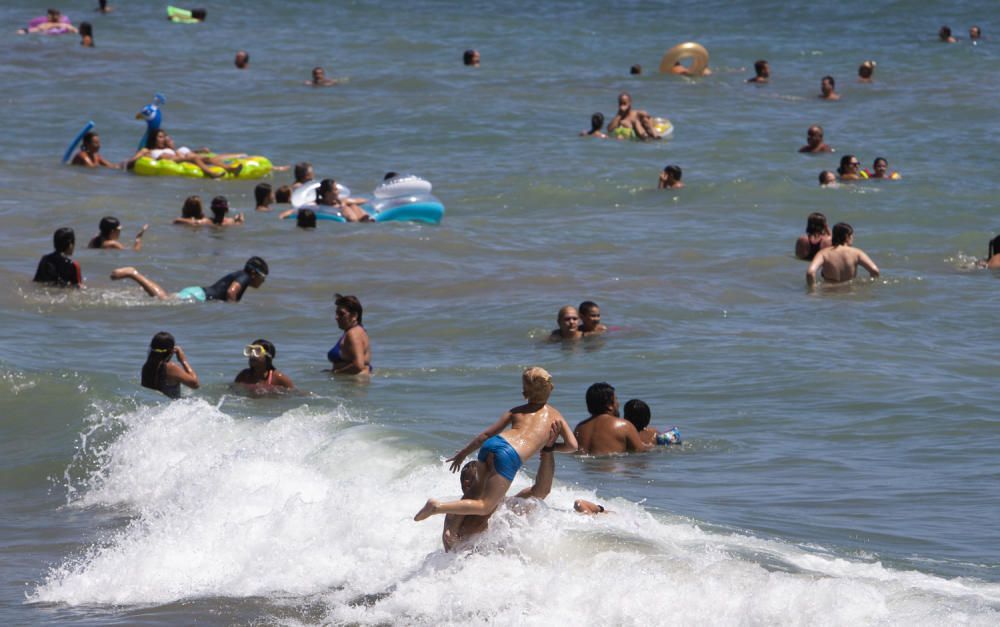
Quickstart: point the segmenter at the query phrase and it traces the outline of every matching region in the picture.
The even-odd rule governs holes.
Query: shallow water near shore
[[[76,37],[16,37],[12,32],[39,12],[30,2],[1,6],[4,150],[0,152],[0,276],[7,287],[0,295],[0,622],[90,624],[821,624],[994,625],[1000,619],[999,424],[995,413],[997,274],[973,267],[998,231],[992,130],[996,125],[1000,58],[990,2],[969,2],[940,11],[916,1],[816,4],[756,2],[581,4],[328,3],[303,1],[207,5],[209,21],[186,27],[165,22],[160,4],[121,2],[105,17],[88,1],[60,5],[73,22],[92,21],[97,48],[82,50]],[[453,555],[440,550],[440,520],[411,522],[427,496],[457,497],[460,483],[442,461],[519,400],[519,372],[528,365],[543,365],[556,379],[552,402],[573,425],[586,417],[584,392],[593,381],[610,381],[621,399],[646,399],[657,427],[679,426],[685,444],[640,456],[600,459],[559,456],[553,495],[524,517],[501,509],[472,552]],[[263,154],[279,165],[305,161],[359,193],[369,192],[388,170],[424,175],[448,210],[441,224],[321,225],[310,233],[253,209],[253,182],[152,178],[63,167],[57,161],[82,124],[93,118],[110,160],[129,157],[144,129],[133,117],[155,92],[165,93],[164,127],[184,145]],[[792,249],[810,211],[855,227],[855,242],[880,265],[882,277],[808,292]],[[268,260],[272,274],[238,306],[157,302],[108,276],[115,266],[136,265],[170,290],[209,284],[256,254]],[[329,378],[324,354],[337,339],[332,293],[358,294],[373,345],[375,372],[369,383]],[[137,385],[150,336],[172,331],[201,377],[203,388],[173,404]],[[610,118],[622,89],[641,107],[674,122],[672,138],[649,144],[578,139],[594,110]],[[241,348],[259,336],[275,342],[278,365],[304,392],[271,399],[239,397],[227,385],[245,364]],[[76,229],[85,291],[42,289],[29,280],[60,225]],[[248,218],[241,229],[189,231],[168,224],[190,194],[223,195]],[[600,303],[609,334],[572,345],[545,343],[559,307],[586,299]],[[852,153],[866,166],[883,155],[904,180],[819,189],[816,176]],[[663,52],[687,39],[708,47],[714,75],[694,81],[654,73]],[[121,219],[125,238],[149,222],[141,254],[82,249],[104,214]],[[821,123],[836,155],[799,156],[808,125]],[[682,165],[686,189],[658,192],[655,177],[667,162]],[[603,502],[614,514],[587,518],[571,511],[577,497]],[[317,90],[302,85],[317,64],[344,84]],[[757,58],[771,61],[771,85],[745,85]],[[841,102],[815,98],[822,75],[835,75]],[[875,84],[855,83],[858,64],[876,59]],[[963,39],[951,46],[935,42],[943,22]],[[461,51],[479,48],[483,67],[463,68]],[[233,69],[232,56],[242,47],[252,55],[248,71]],[[538,461],[530,460],[514,486],[528,486]],[[972,47],[965,32],[981,25],[987,39]],[[275,186],[290,182],[290,172],[265,178]]]

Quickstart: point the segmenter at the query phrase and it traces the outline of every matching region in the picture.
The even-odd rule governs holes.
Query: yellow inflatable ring
[[[677,62],[688,59],[692,59],[692,64],[689,70],[692,76],[701,76],[708,65],[709,57],[708,51],[700,44],[693,42],[687,42],[677,45],[666,52],[661,61],[659,67],[659,73],[664,74],[671,73],[673,67]]]

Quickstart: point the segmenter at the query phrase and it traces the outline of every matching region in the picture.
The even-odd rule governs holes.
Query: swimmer
[[[198,195],[188,196],[182,207],[182,216],[173,220],[172,224],[181,224],[189,226],[198,226],[212,224],[212,220],[208,218],[204,215],[202,201]]]
[[[141,369],[141,386],[159,391],[171,399],[179,399],[181,395],[181,385],[194,389],[199,388],[200,382],[197,374],[190,365],[182,348],[176,345],[174,336],[167,332],[159,332],[152,338],[146,361]],[[170,361],[175,354],[179,365]]]
[[[641,440],[646,444],[651,446],[656,445],[656,437],[659,432],[654,428],[648,426],[651,420],[651,412],[649,406],[643,401],[639,399],[632,399],[626,402],[623,412],[625,420],[631,423],[636,429]]]
[[[154,160],[167,160],[177,162],[190,162],[199,167],[208,178],[222,178],[224,174],[211,169],[211,166],[217,166],[236,176],[241,172],[243,165],[239,164],[235,166],[227,165],[217,157],[208,159],[202,157],[186,147],[174,149],[173,141],[162,128],[148,136],[146,146],[138,151],[129,161],[129,168],[133,167],[135,162],[142,157],[148,157]]]
[[[88,248],[95,249],[104,249],[125,250],[124,245],[119,241],[121,233],[121,227],[118,219],[111,216],[106,216],[100,220],[99,227],[99,232],[88,244]],[[137,252],[141,251],[142,245],[142,237],[150,225],[144,224],[135,237],[132,249]]]
[[[767,60],[761,59],[754,63],[755,76],[747,80],[748,83],[765,84],[769,82],[770,75],[769,64]]]
[[[338,210],[341,216],[348,222],[374,222],[373,218],[359,205],[366,203],[366,198],[352,198],[340,199],[337,188],[336,181],[332,179],[324,179],[316,190],[316,204],[321,207],[332,207]]]
[[[583,499],[574,500],[574,508],[578,513],[590,515],[605,513],[611,513],[604,506]]]
[[[463,56],[463,63],[465,66],[476,67],[480,67],[480,54],[477,50],[473,49],[469,49],[464,51]]]
[[[795,255],[798,259],[807,260],[812,260],[819,251],[832,246],[832,237],[825,214],[818,212],[813,212],[807,218],[807,225],[805,234],[799,236],[795,245]]]
[[[863,83],[873,83],[873,74],[876,66],[876,62],[872,60],[866,60],[858,67],[858,82]]]
[[[1000,269],[1000,235],[990,240],[988,247],[988,253],[987,257],[984,261],[984,266],[989,269]]]
[[[304,81],[306,85],[317,87],[322,86],[329,86],[336,85],[338,81],[326,77],[324,68],[320,66],[313,67],[311,80]]]
[[[332,374],[352,375],[369,374],[373,371],[371,347],[369,337],[362,323],[363,313],[362,305],[356,296],[336,293],[334,298],[336,323],[343,333],[326,356],[332,365]]]
[[[874,160],[871,172],[867,170],[865,172],[870,179],[884,179],[897,180],[903,178],[895,171],[889,172],[887,160],[883,157],[878,157]]]
[[[313,166],[308,162],[301,162],[294,165],[294,175],[295,181],[291,184],[291,189],[294,190],[312,181],[314,177]]]
[[[818,153],[835,152],[833,148],[824,142],[824,132],[822,127],[818,125],[812,125],[807,130],[807,144],[798,149],[800,153]]]
[[[264,339],[258,339],[246,346],[243,351],[244,356],[248,358],[248,367],[241,371],[234,380],[234,384],[242,384],[250,388],[252,392],[257,394],[294,389],[294,385],[289,377],[277,370],[273,364],[273,360],[276,356],[276,349],[272,343]]]
[[[878,268],[865,252],[858,248],[853,248],[853,228],[847,223],[838,223],[833,227],[832,240],[832,246],[821,250],[816,254],[806,272],[806,279],[808,287],[813,287],[816,282],[816,271],[820,271],[825,282],[834,283],[848,281],[856,277],[858,265],[864,267],[872,278],[878,278],[880,273]]]
[[[274,192],[274,202],[277,204],[287,204],[291,202],[291,195],[292,191],[290,185],[282,185]]]
[[[839,187],[839,183],[837,181],[836,176],[834,172],[828,170],[820,171],[819,178],[819,185],[822,187]]]
[[[248,52],[244,50],[239,50],[236,54],[234,60],[234,64],[237,69],[245,69],[248,67],[250,59]]]
[[[635,64],[630,67],[630,75],[634,75],[633,76],[642,74],[642,68],[640,64]]]
[[[655,139],[660,139],[653,125],[651,117],[645,110],[633,110],[631,95],[623,91],[618,98],[618,111],[607,127],[608,133],[620,139],[634,137],[642,140]],[[620,127],[623,131],[617,132]]]
[[[557,316],[557,323],[559,328],[552,331],[549,337],[549,341],[553,342],[567,340],[576,340],[582,338],[584,334],[579,330],[580,322],[580,318],[577,309],[570,305],[566,305],[559,310]]]
[[[840,181],[855,181],[864,179],[860,171],[860,163],[854,155],[847,154],[842,157],[837,171]]]
[[[61,287],[81,287],[82,281],[82,275],[79,263],[70,258],[75,249],[75,234],[72,228],[63,227],[56,230],[53,235],[54,252],[45,255],[39,261],[33,281]]]
[[[298,210],[296,218],[296,226],[303,229],[316,228],[317,224],[317,217],[314,211],[306,208]]]
[[[92,168],[103,167],[114,169],[120,169],[121,165],[112,163],[99,154],[101,147],[100,137],[96,131],[89,131],[83,137],[80,149],[71,161],[71,165],[75,165]]]
[[[979,26],[974,26],[969,27],[969,39],[974,45],[977,44],[981,37],[981,30]]]
[[[448,460],[452,472],[458,472],[466,455],[479,448],[478,461],[485,461],[492,456],[495,472],[488,477],[481,498],[444,502],[430,499],[413,518],[416,522],[435,514],[491,515],[504,497],[521,465],[550,442],[553,428],[558,431],[564,441],[550,446],[554,452],[575,452],[577,448],[576,439],[560,412],[548,403],[553,387],[551,375],[540,367],[531,367],[522,372],[522,393],[527,402],[508,411],[496,422],[471,441]]]
[[[659,175],[658,184],[658,189],[680,189],[686,185],[681,181],[682,175],[682,171],[680,167],[676,165],[667,165]]]
[[[821,92],[818,97],[822,99],[833,101],[840,99],[840,95],[835,92],[835,81],[832,76],[826,75],[821,80]]]
[[[583,336],[596,335],[602,334],[608,330],[607,326],[601,323],[601,316],[600,307],[594,302],[590,300],[581,302],[578,308],[580,323],[579,329]]]
[[[581,453],[592,455],[604,455],[630,452],[644,452],[652,449],[654,445],[643,442],[635,426],[631,423],[619,417],[619,403],[613,387],[604,381],[590,385],[586,393],[586,403],[591,416],[577,425],[574,431]]]
[[[81,41],[80,45],[83,47],[94,47],[93,31],[92,26],[89,22],[81,22],[79,29],[79,33],[81,37]]]
[[[939,30],[938,34],[939,40],[944,43],[956,43],[957,39],[952,36],[952,32],[949,26],[943,25]]]
[[[261,183],[255,186],[254,192],[256,205],[256,211],[261,212],[268,212],[272,211],[272,207],[270,205],[275,202],[275,197],[271,185],[267,183]]]
[[[247,261],[243,269],[226,275],[210,286],[206,287],[188,287],[175,294],[168,293],[156,283],[143,275],[135,267],[124,267],[114,270],[111,274],[111,280],[131,279],[141,285],[148,295],[161,300],[175,299],[193,299],[201,302],[215,300],[230,302],[239,302],[248,287],[259,288],[265,281],[269,270],[267,264],[262,258],[255,256]]]
[[[691,71],[678,60],[674,64],[671,69],[671,74],[686,76],[696,76]],[[708,76],[712,74],[711,68],[706,67],[699,76]]]
[[[591,127],[589,131],[580,131],[580,136],[606,139],[607,135],[600,131],[604,123],[604,118],[603,114],[599,112],[595,112],[591,118]]]
[[[226,216],[229,210],[229,203],[225,196],[220,195],[213,198],[210,208],[213,215],[210,221],[211,224],[218,227],[226,227],[244,224],[244,216],[242,212],[238,212],[233,219]]]
[[[95,9],[98,13],[106,14],[112,12],[114,9],[108,5],[107,0],[99,0],[97,9]]]
[[[53,9],[47,9],[47,20],[34,26],[27,28],[23,28],[16,31],[19,34],[27,34],[46,33],[50,31],[55,31],[71,33],[78,33],[77,28],[72,25],[68,19],[64,18],[59,10]]]

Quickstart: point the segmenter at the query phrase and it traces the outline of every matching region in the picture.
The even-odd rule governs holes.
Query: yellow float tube
[[[198,166],[193,163],[185,162],[177,162],[164,159],[156,160],[143,156],[134,163],[134,173],[143,176],[175,176],[197,178],[206,178],[204,171]],[[211,166],[212,170],[223,174],[225,179],[254,179],[262,177],[271,172],[272,164],[267,158],[260,156],[250,156],[244,158],[228,160],[229,165],[237,165],[242,163],[243,167],[239,174],[235,176],[218,166]]]

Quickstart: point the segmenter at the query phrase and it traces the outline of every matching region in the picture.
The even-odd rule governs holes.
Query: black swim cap
[[[265,260],[258,256],[253,256],[246,263],[244,269],[247,272],[253,272],[266,277],[270,271]]]

